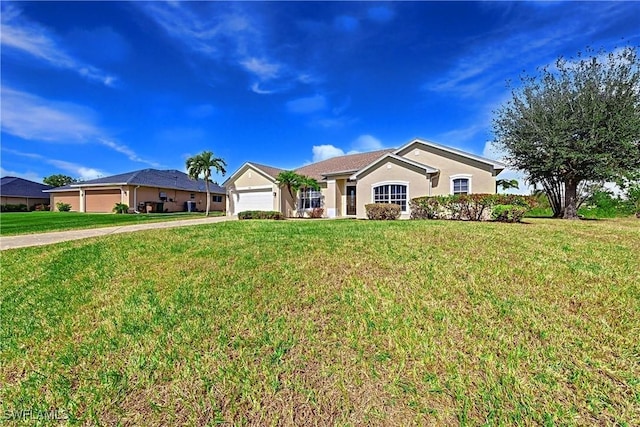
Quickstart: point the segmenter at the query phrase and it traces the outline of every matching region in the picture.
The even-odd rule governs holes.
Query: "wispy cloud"
[[[10,52],[17,52],[29,55],[53,67],[63,69],[72,70],[88,80],[100,82],[107,86],[113,86],[116,81],[116,77],[105,72],[70,55],[56,40],[56,36],[47,29],[23,16],[22,11],[12,4],[2,3],[0,24],[2,37],[0,38],[3,49]]]
[[[317,94],[310,97],[305,97],[296,99],[289,101],[286,105],[289,112],[297,114],[307,114],[314,113],[325,110],[327,107],[327,101],[324,95]]]
[[[37,96],[2,86],[1,92],[2,98],[1,111],[2,115],[1,128],[2,132],[27,140],[55,143],[98,143],[124,155],[133,161],[158,166],[156,162],[146,160],[137,155],[132,149],[125,145],[114,141],[107,133],[96,124],[96,114],[90,109],[70,103],[50,101]]]
[[[64,172],[71,174],[72,177],[84,180],[94,179],[99,177],[108,175],[107,173],[101,170],[70,162],[51,158],[38,154],[19,151],[10,149],[3,147],[2,151],[10,154],[35,160],[51,165]]]
[[[31,171],[21,172],[10,170],[0,167],[0,176],[4,177],[9,176],[17,177],[37,182],[41,182],[44,177],[40,176],[38,173]]]

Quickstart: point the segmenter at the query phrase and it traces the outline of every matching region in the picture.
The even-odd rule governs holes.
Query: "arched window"
[[[400,205],[403,212],[407,212],[407,186],[403,184],[384,184],[373,187],[373,199],[374,203],[391,203]]]

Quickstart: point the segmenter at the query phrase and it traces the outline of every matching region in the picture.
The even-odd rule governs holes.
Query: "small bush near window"
[[[307,216],[308,214],[309,218],[322,218],[324,211],[324,209],[320,207],[317,207],[307,211]]]
[[[123,214],[128,213],[129,207],[127,204],[121,203],[116,203],[113,209],[112,208],[112,212],[119,214]]]
[[[23,204],[3,204],[5,205],[0,205],[0,212],[28,212],[29,210],[27,205]]]
[[[238,219],[242,220],[249,219],[263,219],[282,220],[285,218],[280,212],[274,211],[243,211],[238,214]]]
[[[67,212],[71,210],[71,205],[63,202],[57,202],[56,205],[58,211],[63,212]]]
[[[396,204],[386,203],[374,203],[365,205],[366,213],[368,219],[373,220],[396,220],[400,218],[401,212],[401,206]]]
[[[514,223],[515,222],[521,222],[522,219],[527,211],[527,208],[521,206],[511,205],[496,205],[492,207],[491,217],[494,221]]]

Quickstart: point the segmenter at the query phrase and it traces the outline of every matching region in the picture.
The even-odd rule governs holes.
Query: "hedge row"
[[[397,220],[401,215],[401,209],[400,205],[387,203],[375,203],[371,204],[366,204],[365,207],[367,218],[371,220]]]
[[[285,219],[283,215],[279,212],[275,211],[243,211],[238,213],[238,219],[242,220],[251,219],[264,219],[281,220]]]
[[[519,222],[526,211],[537,205],[536,199],[530,196],[495,194],[471,194],[465,195],[430,196],[415,198],[410,201],[411,219],[446,219],[457,220],[486,221],[491,219],[499,221],[506,221],[505,217],[510,219],[517,218],[515,222]],[[494,218],[493,212],[497,209],[501,212]]]
[[[4,205],[0,205],[0,212],[28,212],[29,210],[28,206],[25,204],[2,204]]]

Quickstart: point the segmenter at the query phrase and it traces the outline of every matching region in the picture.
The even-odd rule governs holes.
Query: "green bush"
[[[128,213],[129,209],[129,207],[127,204],[121,203],[115,203],[115,205],[113,209],[112,208],[112,212],[119,214],[123,214]]]
[[[491,210],[491,216],[492,220],[502,222],[508,222],[510,223],[521,222],[522,219],[527,211],[527,208],[522,206],[512,205],[494,205]]]
[[[23,204],[3,204],[5,205],[0,205],[0,212],[28,212],[29,210],[27,205]]]
[[[279,220],[283,220],[284,216],[280,212],[274,211],[243,211],[238,214],[238,219],[242,220],[251,219],[264,219]]]
[[[410,201],[411,215],[411,219],[440,219],[461,220],[482,221],[490,219],[492,207],[498,205],[510,205],[523,207],[526,211],[537,205],[536,199],[530,196],[495,194],[471,194],[465,195],[428,196],[415,198]]]
[[[56,205],[58,211],[63,212],[67,212],[71,210],[71,205],[63,202],[57,202]]]
[[[401,213],[401,209],[400,205],[387,203],[374,203],[365,205],[366,213],[368,219],[373,220],[396,220],[400,218]]]

